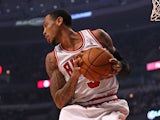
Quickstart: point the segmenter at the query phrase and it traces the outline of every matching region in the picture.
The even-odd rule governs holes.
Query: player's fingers
[[[116,75],[113,73],[106,73],[108,74],[102,76],[101,75],[102,79],[107,79],[112,77]]]
[[[126,119],[125,115],[120,114],[119,116],[119,120],[126,120]]]
[[[107,77],[108,78],[112,77],[116,74],[108,74]]]
[[[82,50],[81,52],[75,55],[74,54],[74,59],[79,58],[77,57],[82,57],[84,53],[83,52]]]
[[[118,64],[114,65],[112,67],[115,71],[119,72],[121,70],[121,66]]]
[[[109,58],[109,61],[112,65],[114,75],[115,74],[116,74],[121,70],[121,66],[119,61],[115,58],[111,58],[110,60]]]
[[[74,67],[80,67],[82,63],[82,59],[79,57],[75,59],[74,62]]]
[[[74,65],[74,70],[73,68],[72,76],[73,76],[76,77],[74,76],[79,77],[80,73],[80,67],[78,66],[79,60],[81,58],[78,58],[73,61]]]
[[[113,64],[117,64],[118,62],[119,61],[115,58],[110,58],[109,61],[109,63]]]

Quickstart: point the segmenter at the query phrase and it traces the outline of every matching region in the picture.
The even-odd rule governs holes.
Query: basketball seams
[[[85,77],[87,73],[89,74],[91,79],[94,80],[95,78],[92,73],[94,72],[94,75],[96,72],[98,76],[99,75],[100,77],[101,73],[99,73],[96,71],[90,68],[90,66],[93,66],[91,65],[87,65],[84,61],[84,63],[87,67],[87,69],[84,67],[82,67],[80,68],[85,70],[85,72],[83,74]],[[83,59],[82,58],[82,60],[83,60]],[[90,71],[89,72],[89,70],[90,70]]]
[[[95,57],[91,62],[91,59],[89,59],[90,58],[92,58],[91,54],[91,50],[95,50],[92,48],[89,50],[88,57],[88,62],[92,65],[92,63],[93,63],[97,60],[95,59],[99,59],[97,58],[105,51],[101,51],[98,55],[99,56]]]
[[[92,58],[91,57],[90,54],[91,56],[91,51],[95,49],[92,48],[90,49],[89,49],[88,53],[88,57],[87,56],[89,64],[88,66],[85,62],[84,62],[87,67],[88,68],[84,70],[86,70],[84,74],[85,76],[87,73],[88,72],[89,73],[91,78],[94,79],[94,78],[91,73],[93,73],[91,72],[97,73],[97,75],[101,76],[105,76],[104,73],[99,72],[93,69],[92,66],[96,67],[107,66],[105,65],[109,64],[109,62],[105,64],[95,65],[94,64],[99,57],[100,56],[103,54],[105,54],[105,51],[100,51],[97,57],[96,57],[92,60],[88,58]],[[91,70],[92,72],[88,71]],[[83,58],[82,60],[84,61]],[[82,69],[83,69],[83,68],[82,67]],[[106,69],[106,71],[107,71],[107,70]]]
[[[82,57],[83,63],[84,64],[87,66],[87,70],[86,68],[81,66],[81,70],[82,69],[86,70],[85,73],[82,74],[86,75],[87,71],[88,71],[89,67],[86,63],[86,61],[85,63],[83,58]]]
[[[90,55],[89,57],[91,50],[94,50],[92,49],[93,48],[89,49],[90,50],[86,52],[88,52],[88,57],[87,58],[90,65],[87,64],[83,58],[82,56],[82,59],[83,63],[87,66],[87,70],[85,67],[82,67],[80,68],[85,70],[85,72],[83,74],[84,76],[88,73],[86,72],[90,73],[89,70],[89,69],[93,71],[93,72],[97,72],[96,71],[91,69],[92,63],[89,59]],[[94,78],[92,75],[92,74],[89,75],[92,76],[93,80]],[[100,52],[103,53],[105,51]],[[94,63],[94,60],[93,61]]]
[[[82,56],[83,63],[87,66],[87,69],[84,70],[86,70],[84,74],[85,76],[86,74],[90,68],[91,65],[87,65],[87,64],[83,58]],[[91,50],[92,49],[89,49],[89,54]],[[87,57],[88,58],[88,62],[89,62],[89,58]]]
[[[106,51],[102,51],[97,55],[99,56],[95,57],[96,58],[91,61],[89,58],[91,58],[90,53],[92,52],[90,51],[94,49],[92,48],[89,50],[88,61],[92,66],[97,67],[105,66],[106,65],[110,63],[108,62],[105,64],[100,64],[96,65],[93,63],[96,63],[96,60],[99,59],[100,56],[106,53],[104,52]]]
[[[103,49],[98,47],[96,48],[91,48],[85,51],[84,50],[84,55],[82,57],[83,64],[79,67],[81,67],[81,73],[88,79],[92,81],[95,81],[100,80],[106,78],[107,78],[108,74],[111,73],[112,73],[112,67],[110,63],[109,64],[109,59],[113,57],[107,52]]]

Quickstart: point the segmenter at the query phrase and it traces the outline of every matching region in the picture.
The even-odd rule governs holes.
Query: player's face
[[[43,34],[44,35],[46,39],[49,44],[54,44],[55,43],[56,29],[57,29],[56,24],[56,20],[55,20],[49,15],[48,15],[44,18],[43,29],[44,27]]]

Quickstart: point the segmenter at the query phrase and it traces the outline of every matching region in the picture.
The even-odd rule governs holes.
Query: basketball
[[[82,62],[80,66],[80,70],[81,74],[82,74],[89,80],[94,81],[98,81],[105,78],[109,78],[108,77],[109,74],[113,74],[113,70],[114,71],[112,67],[112,63],[114,62],[114,64],[117,63],[116,59],[114,59],[113,55],[108,51],[106,49],[95,47],[97,48],[91,48],[87,50],[83,51],[83,54],[81,58],[82,58]],[[110,62],[109,63],[109,59],[111,59],[112,57],[114,61]]]

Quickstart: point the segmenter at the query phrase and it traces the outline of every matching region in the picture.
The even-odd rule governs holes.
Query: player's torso
[[[82,103],[85,102],[94,98],[105,96],[108,96],[116,93],[118,88],[118,84],[115,76],[111,78],[106,80],[102,80],[101,82],[97,82],[95,83],[88,80],[82,75],[79,78],[75,93],[75,95],[72,101],[72,103],[84,104]],[[73,56],[79,53],[80,51],[88,49],[94,47],[102,47],[100,43],[99,43],[91,32],[90,30],[84,30],[80,32],[83,42],[82,46],[77,50],[73,51],[68,51],[63,49],[59,43],[58,47],[57,45],[54,50],[58,65],[59,70],[60,70],[65,77],[66,81],[68,81],[70,77],[73,70]],[[115,97],[114,95],[110,97]]]

